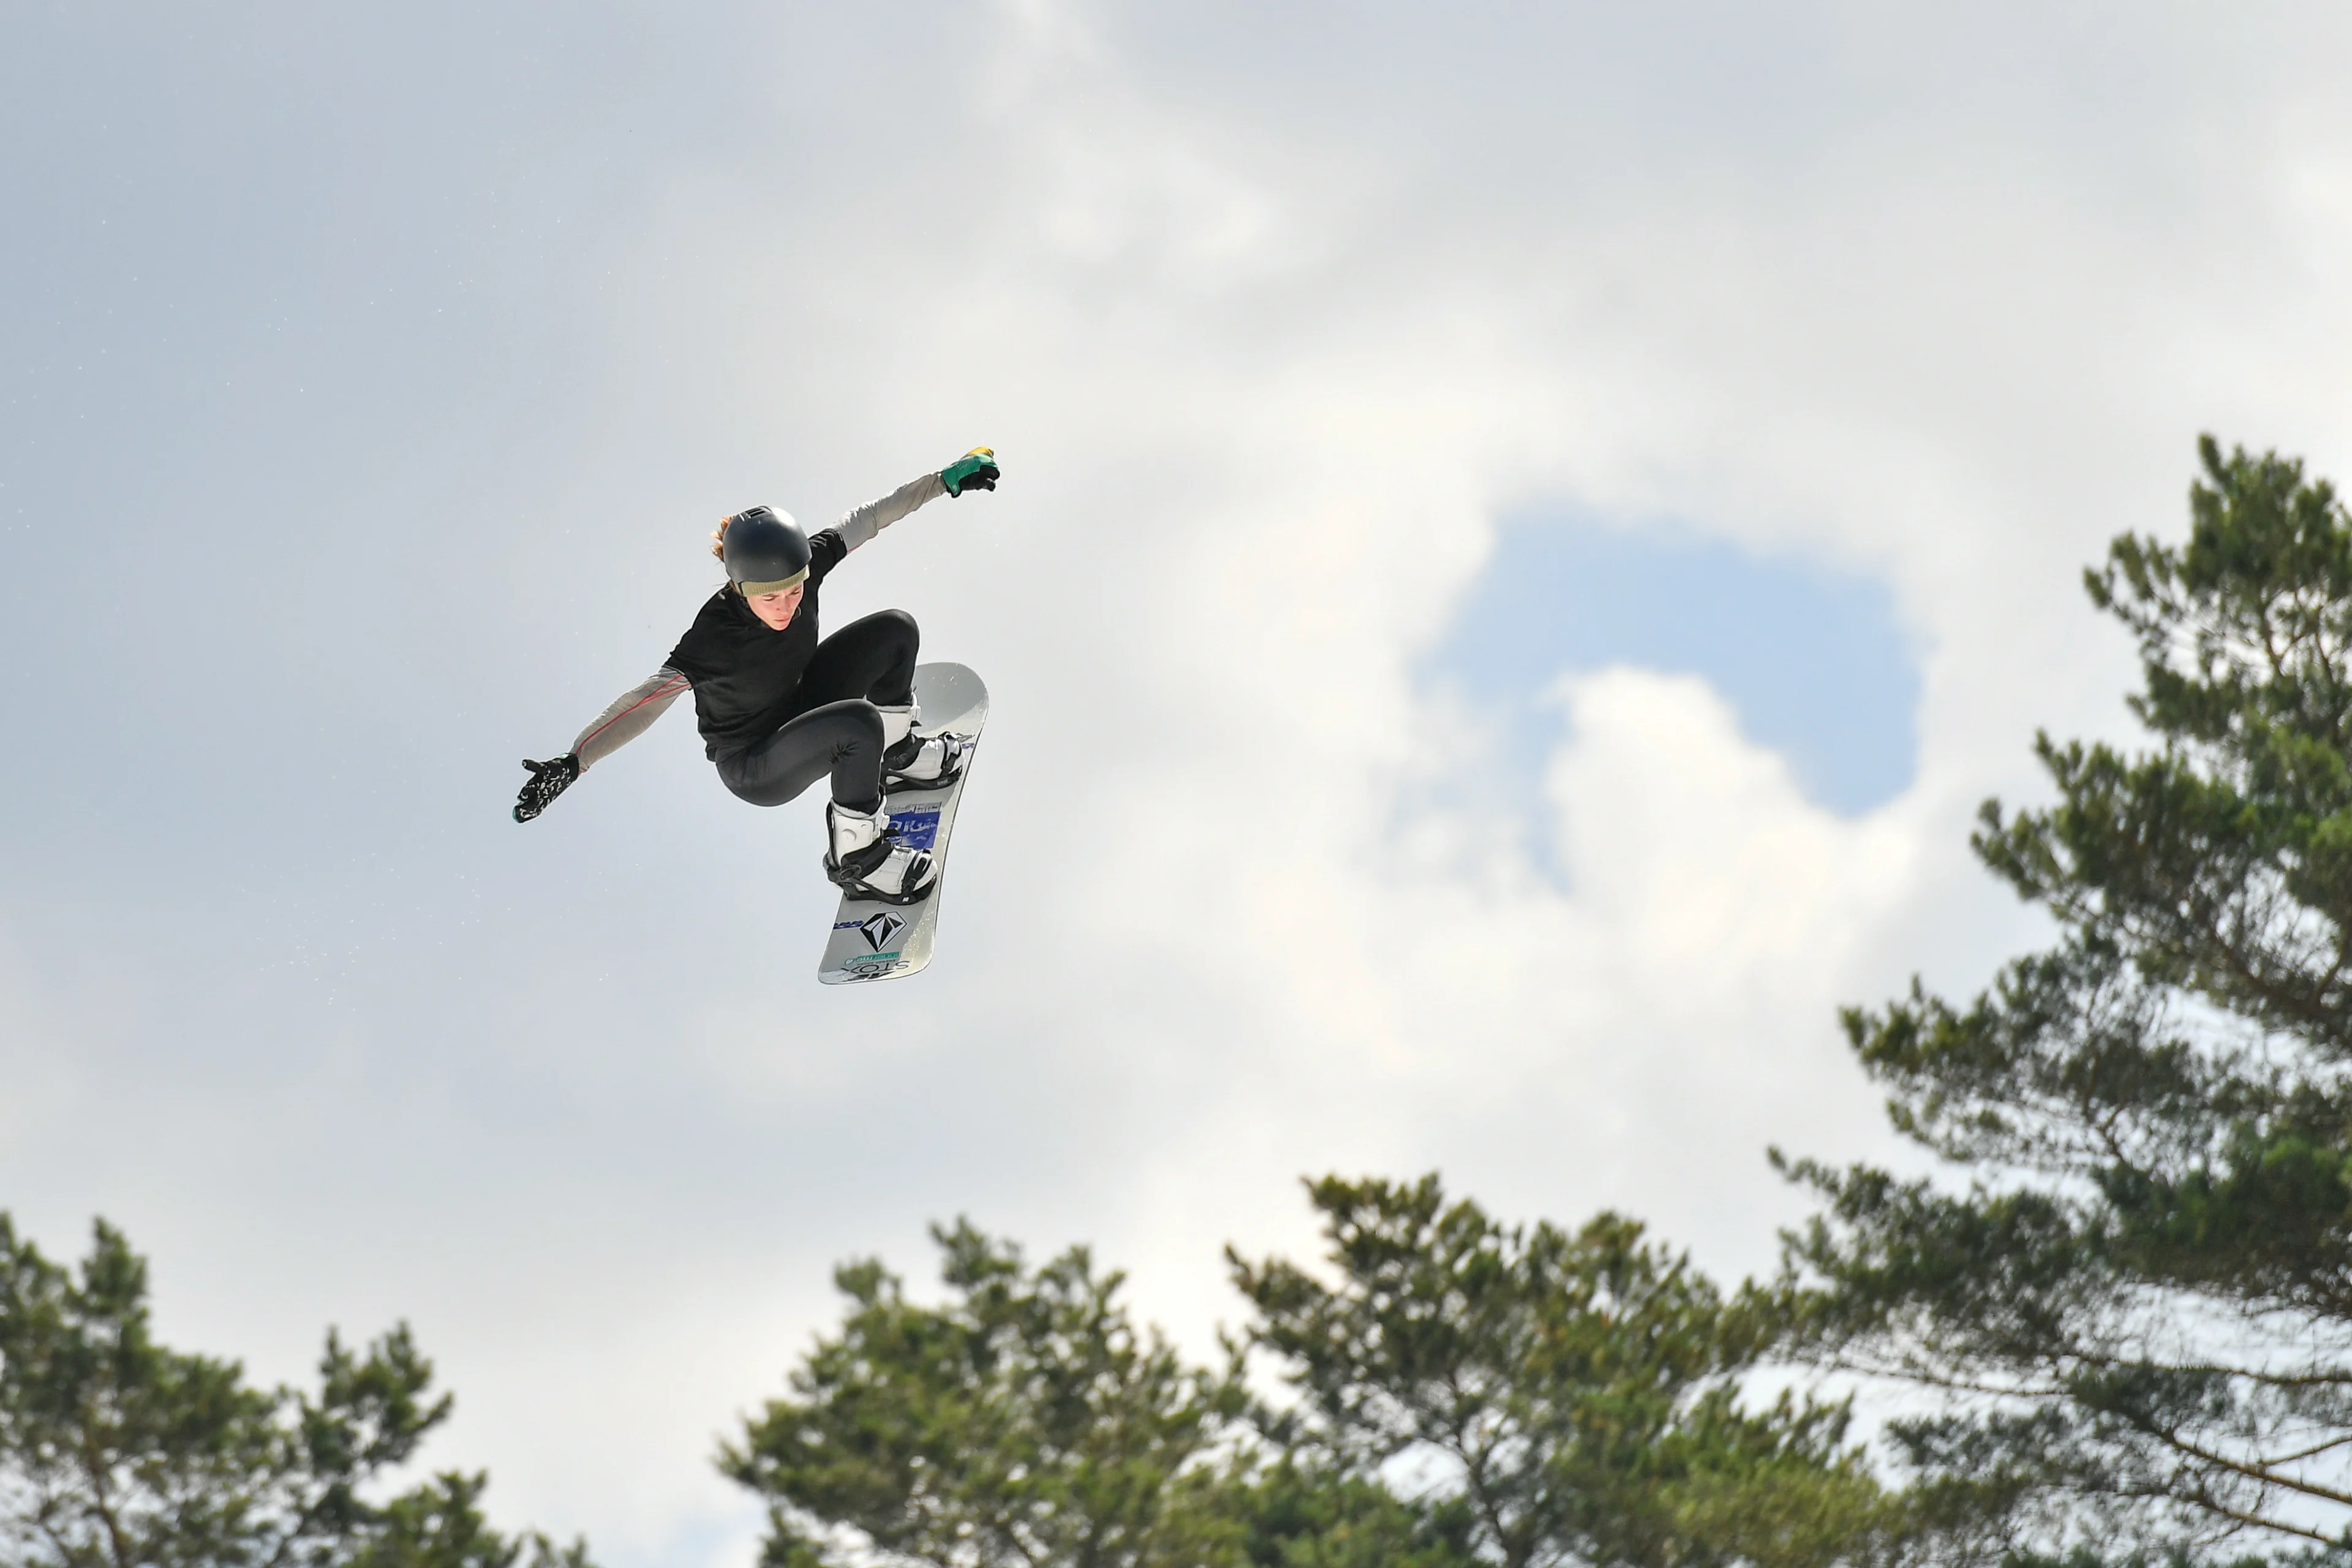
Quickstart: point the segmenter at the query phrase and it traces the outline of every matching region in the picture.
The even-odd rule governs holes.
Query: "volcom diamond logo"
[[[881,952],[891,943],[906,925],[904,920],[893,913],[884,912],[871,917],[858,927],[873,952]]]

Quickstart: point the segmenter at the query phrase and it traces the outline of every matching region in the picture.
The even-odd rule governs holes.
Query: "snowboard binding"
[[[836,802],[826,805],[829,848],[822,862],[828,879],[841,888],[845,898],[900,905],[917,903],[929,896],[937,879],[937,864],[931,850],[908,848],[888,837],[887,803],[866,812],[849,810]]]
[[[942,732],[926,736],[910,734],[885,753],[883,786],[886,794],[945,787],[961,778],[971,743],[962,736]]]

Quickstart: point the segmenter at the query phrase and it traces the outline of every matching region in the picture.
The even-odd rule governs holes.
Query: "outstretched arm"
[[[667,665],[615,700],[575,740],[572,752],[578,757],[583,771],[647,730],[690,685],[685,675]]]
[[[829,531],[839,535],[845,550],[853,550],[870,541],[879,531],[941,495],[956,497],[965,489],[992,489],[1000,472],[992,449],[982,447],[939,472],[925,475],[903,485],[887,495],[852,510],[834,523]]]
[[[667,665],[611,703],[575,740],[572,751],[545,762],[523,762],[531,775],[520,791],[513,813],[516,822],[527,822],[539,815],[588,767],[644,731],[690,686],[686,676]]]

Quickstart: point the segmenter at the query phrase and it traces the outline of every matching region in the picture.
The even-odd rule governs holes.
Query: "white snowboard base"
[[[818,972],[822,984],[836,984],[908,976],[924,969],[931,960],[950,832],[988,711],[988,690],[974,671],[956,663],[919,664],[913,680],[922,730],[954,733],[970,742],[960,776],[942,788],[897,791],[887,797],[890,837],[915,848],[929,848],[940,871],[924,900],[906,906],[845,897],[840,902]]]

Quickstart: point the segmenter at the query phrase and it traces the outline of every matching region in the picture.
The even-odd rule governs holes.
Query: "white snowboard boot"
[[[885,728],[884,789],[887,792],[942,787],[960,775],[969,743],[961,737],[944,733],[923,735],[914,730],[919,717],[919,708],[912,705],[878,708]]]
[[[827,878],[841,887],[846,896],[889,903],[913,903],[927,896],[936,877],[935,860],[929,850],[911,850],[887,837],[887,804],[864,813],[850,810],[833,801],[826,805],[829,848],[824,861]]]

